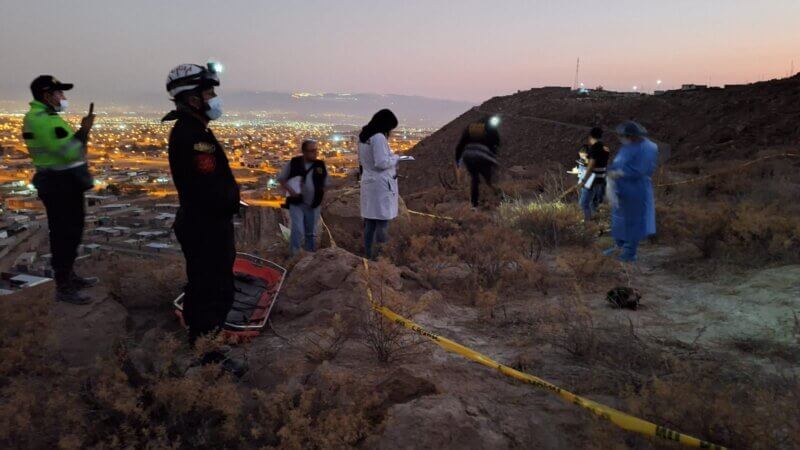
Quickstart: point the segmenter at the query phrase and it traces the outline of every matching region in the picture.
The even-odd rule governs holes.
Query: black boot
[[[240,378],[248,371],[248,367],[245,362],[229,357],[224,353],[220,351],[213,351],[205,354],[199,363],[202,365],[215,364],[219,364],[223,371],[227,372],[239,378]]]
[[[69,282],[71,286],[78,290],[86,289],[94,286],[99,283],[99,278],[95,277],[82,277],[78,276],[74,271],[70,275]]]
[[[56,291],[56,301],[77,305],[85,305],[91,302],[90,298],[81,294],[77,288],[71,283],[71,270],[58,270],[55,275]]]
[[[85,305],[91,303],[91,299],[87,296],[83,295],[76,289],[69,287],[64,288],[57,288],[56,295],[56,301],[63,302],[76,305]]]

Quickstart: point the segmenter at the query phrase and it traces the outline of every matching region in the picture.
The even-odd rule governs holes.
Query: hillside
[[[565,88],[542,88],[494,98],[463,114],[417,145],[411,152],[419,160],[412,166],[405,166],[402,176],[408,177],[402,188],[407,192],[417,192],[437,185],[440,172],[451,171],[454,145],[467,123],[489,114],[499,114],[502,120],[500,127],[502,139],[501,158],[505,167],[538,165],[543,161],[554,161],[567,165],[573,162],[577,146],[584,140],[588,127],[597,125],[609,129],[628,119],[639,121],[650,131],[652,137],[662,143],[662,151],[671,163],[712,162],[719,160],[748,159],[757,151],[797,144],[800,140],[800,75],[789,78],[716,89],[688,91],[671,91],[659,96],[640,95],[633,96],[607,92],[592,91],[587,95],[580,95]]]
[[[79,263],[78,272],[99,275],[101,283],[89,292],[95,302],[81,307],[52,302],[52,284],[14,294],[0,303],[0,448],[342,449],[436,448],[447,449],[517,448],[666,450],[679,448],[663,427],[647,436],[625,431],[543,385],[512,379],[442,348],[445,338],[590,400],[728,448],[797,449],[800,441],[800,237],[800,160],[775,158],[748,169],[748,176],[718,177],[656,189],[658,235],[642,245],[639,263],[627,267],[600,255],[610,244],[608,207],[601,207],[597,221],[585,224],[575,201],[559,195],[572,178],[563,172],[590,123],[612,125],[629,114],[653,130],[669,163],[658,179],[676,179],[710,169],[735,168],[752,154],[774,153],[796,143],[796,78],[723,91],[685,92],[656,97],[621,98],[610,95],[580,97],[554,87],[494,99],[460,117],[414,149],[418,161],[405,166],[399,217],[393,222],[379,261],[365,265],[358,189],[351,177],[326,192],[319,252],[291,257],[278,225],[287,223],[284,210],[252,207],[244,212],[236,233],[237,250],[263,256],[289,269],[264,334],[232,347],[231,355],[247,361],[251,370],[240,380],[224,374],[215,366],[197,367],[199,352],[190,348],[171,304],[186,280],[181,256],[157,258],[102,252]],[[502,112],[506,174],[500,184],[512,201],[487,196],[477,211],[466,202],[466,185],[437,175],[451,164],[452,151],[464,125],[484,112]],[[633,310],[615,308],[606,298],[610,289],[636,288],[642,304]],[[370,299],[419,324],[412,332],[370,308]],[[716,134],[717,125],[738,130],[731,138]]]

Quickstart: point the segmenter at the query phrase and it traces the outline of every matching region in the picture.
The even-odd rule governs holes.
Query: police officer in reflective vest
[[[209,122],[222,116],[221,102],[214,89],[220,83],[215,62],[207,65],[183,64],[172,69],[168,75],[166,89],[177,107],[164,117],[163,121],[176,121],[169,137],[169,160],[172,177],[178,193],[180,206],[175,219],[174,230],[185,257],[187,278],[183,315],[189,330],[189,339],[192,344],[200,337],[221,330],[234,300],[234,286],[233,267],[236,253],[234,239],[233,216],[238,212],[240,204],[240,192],[223,149],[208,126]],[[244,370],[237,361],[230,360],[215,351],[205,355],[203,363],[222,362],[225,369],[238,374]]]
[[[83,278],[76,275],[73,268],[82,236],[85,217],[84,192],[93,187],[93,181],[86,162],[87,145],[95,117],[91,107],[88,115],[82,119],[80,128],[77,132],[58,114],[66,109],[68,103],[63,92],[72,89],[73,84],[63,83],[51,75],[43,75],[36,78],[30,86],[34,100],[30,102],[30,110],[24,117],[23,136],[36,171],[32,181],[46,209],[52,257],[52,266],[56,283],[56,300],[73,304],[86,304],[91,301],[79,291],[97,283],[97,278]]]

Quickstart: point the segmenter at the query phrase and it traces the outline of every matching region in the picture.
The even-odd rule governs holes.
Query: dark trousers
[[[39,171],[34,177],[33,182],[46,209],[49,230],[50,246],[52,257],[51,262],[58,290],[67,288],[82,237],[84,227],[85,215],[84,190],[70,173],[65,171]]]
[[[488,186],[493,187],[492,180],[494,168],[494,164],[481,160],[473,162],[468,160],[464,160],[466,167],[471,177],[471,202],[473,207],[477,207],[479,203],[479,193],[480,177],[482,177]]]
[[[183,316],[189,330],[189,338],[192,343],[200,336],[223,328],[226,318],[234,299],[234,284],[233,267],[236,254],[232,220],[190,217],[179,210],[174,227],[176,236],[181,246],[186,262],[187,283],[185,289]]]
[[[372,259],[378,256],[379,251],[373,252],[374,243],[382,244],[388,241],[388,235],[387,233],[389,221],[388,220],[364,219],[365,230],[364,231],[365,252],[367,259]]]
[[[601,179],[596,179],[593,185],[593,189],[594,195],[593,202],[595,210],[604,202],[605,196],[606,186],[606,182],[605,178],[599,178]]]

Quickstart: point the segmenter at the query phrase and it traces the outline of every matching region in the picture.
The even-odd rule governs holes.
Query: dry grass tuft
[[[592,242],[592,235],[582,223],[582,214],[575,205],[563,203],[559,201],[546,201],[541,197],[531,201],[517,201],[503,203],[499,209],[500,216],[503,222],[544,248],[555,248],[568,245],[587,245]]]

